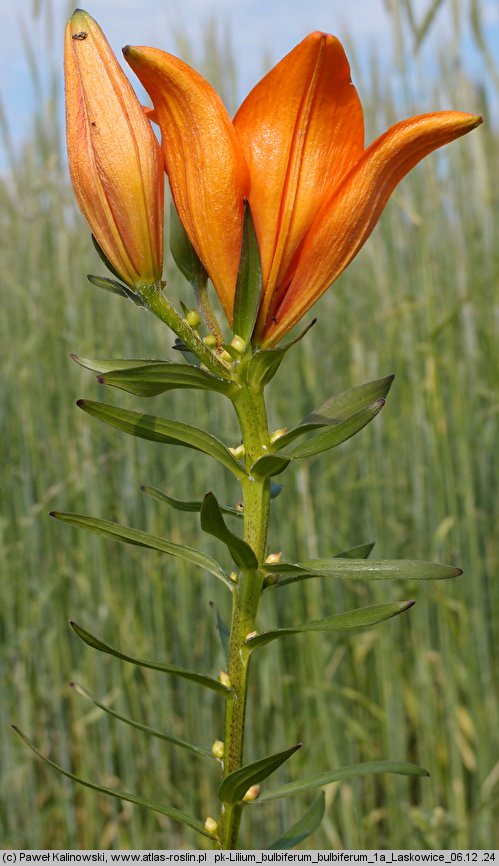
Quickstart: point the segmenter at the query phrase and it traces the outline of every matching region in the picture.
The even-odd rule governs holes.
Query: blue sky
[[[117,55],[124,44],[150,44],[175,52],[175,32],[181,30],[187,34],[191,43],[201,51],[202,35],[206,22],[215,17],[230,28],[238,69],[242,97],[261,75],[264,55],[278,60],[309,32],[316,29],[332,32],[342,38],[351,35],[359,57],[366,57],[373,48],[388,63],[390,59],[392,31],[384,0],[239,0],[78,0],[98,20]],[[34,0],[3,0],[0,6],[0,96],[14,143],[20,142],[29,129],[30,117],[36,96],[33,92],[22,34],[27,34],[42,73],[60,62],[65,21],[74,7],[63,0],[36,0],[45,13],[37,17],[33,13]],[[499,0],[480,0],[489,50],[499,60]],[[425,48],[430,63],[449,26],[451,0],[444,0],[435,20],[431,38]],[[473,45],[467,15],[463,14],[462,43],[468,65],[479,82],[484,73],[481,59]],[[413,0],[413,5],[420,20],[433,0]],[[473,110],[473,106],[461,106],[457,94],[455,106],[421,106],[422,111],[437,108],[461,108]],[[458,4],[465,14],[471,0],[461,0]],[[4,165],[0,154],[0,169]]]

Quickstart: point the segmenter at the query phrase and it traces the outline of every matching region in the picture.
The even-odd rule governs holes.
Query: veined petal
[[[447,111],[418,116],[398,123],[372,143],[317,214],[303,245],[289,266],[288,271],[275,293],[267,323],[260,317],[256,328],[260,344],[270,346],[279,341],[320,297],[356,255],[371,233],[396,185],[420,160],[434,150],[465,134],[483,121],[481,117],[459,112]]]
[[[248,195],[249,181],[247,167],[242,149],[238,142],[230,119],[219,96],[205,79],[181,60],[159,49],[127,46],[124,50],[125,57],[150,95],[154,105],[154,118],[160,125],[167,173],[178,214],[198,255],[216,288],[228,319],[232,321],[233,302],[242,241],[243,199]]]
[[[164,185],[163,157],[157,141],[133,90],[117,61],[99,25],[85,11],[77,10],[67,24],[65,43],[66,123],[69,168],[77,202],[101,248],[113,266],[127,284],[154,283],[161,279],[163,256],[163,207]]]
[[[234,118],[234,126],[245,153],[251,179],[249,198],[262,258],[264,292],[259,317],[265,320],[275,286],[279,283],[325,197],[363,153],[364,128],[362,107],[350,77],[350,68],[343,48],[335,37],[324,33],[316,32],[309,35],[268,73],[251,91]]]

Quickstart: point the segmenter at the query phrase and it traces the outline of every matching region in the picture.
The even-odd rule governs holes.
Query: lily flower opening
[[[131,86],[112,51],[99,25],[84,11],[76,10],[66,27],[64,63],[65,73],[67,146],[70,174],[78,204],[98,244],[117,276],[131,288],[154,284],[161,280],[163,266],[164,198],[164,170],[162,153],[148,120]]]
[[[179,217],[220,298],[230,325],[241,249],[244,199],[249,201],[262,260],[263,289],[252,343],[272,347],[294,326],[343,271],[369,237],[396,185],[425,155],[472,130],[481,122],[481,117],[449,110],[422,115],[397,123],[365,149],[363,113],[344,50],[336,37],[316,31],[305,38],[254,87],[231,121],[218,95],[207,81],[185,63],[160,49],[126,46],[124,55],[148,92],[154,105],[153,119],[160,125],[166,169]]]

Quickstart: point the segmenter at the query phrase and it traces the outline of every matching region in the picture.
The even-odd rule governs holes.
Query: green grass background
[[[246,756],[251,760],[301,740],[306,745],[278,775],[282,781],[341,765],[380,758],[413,760],[429,769],[432,779],[373,778],[327,787],[325,822],[305,846],[329,848],[498,847],[499,775],[497,453],[499,342],[497,338],[497,220],[499,184],[497,126],[489,123],[424,162],[400,185],[367,247],[315,309],[320,322],[285,362],[268,396],[274,426],[292,425],[330,394],[392,372],[397,375],[385,409],[372,425],[340,449],[286,471],[284,492],[274,504],[270,546],[290,557],[311,557],[376,539],[376,557],[435,559],[463,566],[463,578],[431,585],[357,584],[311,581],[268,594],[261,604],[260,625],[288,624],[367,603],[414,597],[418,605],[404,616],[350,637],[301,636],[263,649],[253,667]],[[139,493],[140,483],[153,484],[180,498],[199,498],[211,488],[221,501],[234,502],[239,493],[228,475],[198,454],[132,439],[98,425],[74,406],[77,397],[103,399],[205,426],[237,445],[236,422],[223,398],[190,392],[141,401],[104,388],[67,358],[70,351],[91,357],[172,357],[170,333],[151,316],[85,282],[86,272],[103,273],[75,207],[66,171],[56,86],[41,97],[30,137],[20,149],[11,146],[3,126],[10,167],[0,180],[1,315],[0,320],[1,372],[0,662],[1,844],[21,848],[179,848],[199,845],[197,836],[162,817],[76,787],[33,758],[8,727],[17,722],[53,758],[88,779],[160,799],[203,818],[216,814],[216,767],[110,720],[67,686],[74,679],[121,713],[208,746],[222,734],[222,701],[191,684],[123,664],[83,646],[66,625],[70,617],[127,653],[169,660],[216,676],[223,663],[209,602],[229,614],[226,591],[212,579],[162,555],[103,541],[49,520],[49,509],[73,510],[124,522],[223,556],[223,550],[201,534],[196,515],[180,515]],[[475,87],[450,52],[443,47],[438,74],[428,77],[413,58],[389,78],[373,61],[369,82],[357,79],[372,137],[401,117],[441,106],[488,112],[487,97],[498,78],[491,67],[487,91]],[[264,847],[304,811],[313,797],[302,796],[247,810],[241,842],[247,847]],[[221,58],[214,30],[207,35],[207,72],[233,93],[233,71],[226,54]],[[190,289],[167,263],[170,294],[190,303]]]

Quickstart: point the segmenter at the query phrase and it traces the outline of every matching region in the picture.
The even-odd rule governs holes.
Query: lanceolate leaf
[[[107,404],[79,399],[76,404],[87,413],[109,425],[130,434],[147,440],[174,445],[182,445],[202,452],[216,459],[232,472],[237,478],[241,479],[247,475],[246,471],[222,442],[212,435],[203,430],[183,423],[123,409]]]
[[[366,410],[377,400],[385,400],[395,376],[391,375],[341,393],[329,399],[305,418],[298,426],[290,430],[277,440],[275,444],[275,450],[279,451],[288,446],[297,438],[307,433],[324,427],[337,426],[341,423],[346,421],[359,412]]]
[[[232,589],[233,582],[216,561],[206,554],[192,548],[165,540],[145,532],[102,519],[77,514],[58,512],[50,512],[51,516],[75,527],[84,529],[111,539],[162,552],[185,560],[209,572],[221,580]]]
[[[16,732],[33,752],[47,764],[66,777],[86,787],[109,796],[147,808],[188,826],[208,838],[213,838],[206,830],[202,822],[174,808],[142,796],[109,788],[89,782],[64,769],[59,765],[41,754],[23,732],[18,727],[12,726]]]
[[[97,707],[107,714],[120,721],[144,733],[163,740],[200,756],[216,760],[214,754],[209,750],[168,734],[159,731],[133,720],[118,713],[116,711],[95,699],[88,691],[81,686],[75,683],[70,683],[71,687],[79,694],[87,698]]]
[[[199,282],[207,279],[206,272],[193,247],[173,203],[170,209],[170,249],[176,264],[186,279],[194,286]]]
[[[251,764],[246,765],[226,776],[220,785],[218,795],[221,801],[228,804],[234,804],[241,801],[249,788],[265,779],[294,754],[302,745],[301,743],[279,753],[264,758]]]
[[[87,278],[92,284],[109,292],[125,298],[132,301],[139,306],[143,306],[142,302],[135,293],[121,283],[111,279],[91,274],[87,274]]]
[[[70,620],[70,625],[73,630],[82,641],[93,648],[97,650],[138,666],[152,669],[167,673],[196,683],[226,696],[230,694],[230,690],[217,680],[187,669],[157,661],[139,659],[127,655],[104,643],[74,622]]]
[[[335,555],[334,558],[339,559],[349,558],[350,559],[367,559],[375,546],[375,542],[370,542],[350,548]]]
[[[218,608],[213,602],[210,602],[210,607],[215,614],[217,631],[225,660],[228,660],[229,645],[230,637],[230,630],[222,618]]]
[[[275,573],[275,565],[272,565],[271,572],[271,579],[264,582],[264,588],[267,589],[281,587],[301,580],[324,576],[315,572],[311,573],[306,571],[298,571],[294,573],[287,570],[291,565],[291,569],[297,567],[301,569],[301,565],[283,562],[284,573],[290,575],[284,579],[281,579],[276,582],[273,576]],[[348,549],[339,553],[334,556],[335,559],[367,559],[374,547],[375,542],[371,542]],[[265,565],[266,570],[268,571],[267,565]]]
[[[307,327],[293,340],[280,346],[268,349],[259,349],[255,351],[248,365],[247,378],[250,383],[258,387],[263,387],[270,382],[277,372],[283,359],[290,348],[301,340],[312,327],[316,324],[317,319],[313,319]]]
[[[337,446],[350,438],[366,426],[377,415],[384,405],[385,400],[381,398],[336,425],[331,425],[305,443],[300,445],[291,446],[285,449],[281,450],[278,439],[273,448],[279,448],[279,453],[266,455],[258,459],[251,468],[251,473],[263,477],[268,477],[278,474],[284,470],[291,460],[301,459],[314,456]]]
[[[462,569],[438,563],[404,560],[386,560],[376,561],[372,560],[335,557],[331,559],[318,559],[295,563],[282,562],[274,564],[265,564],[266,573],[286,575],[286,578],[276,585],[283,585],[303,579],[323,576],[343,579],[366,580],[436,580],[456,577],[462,574]]]
[[[126,370],[138,367],[161,365],[165,364],[165,360],[145,359],[90,359],[79,356],[71,352],[70,357],[81,366],[87,369],[95,372],[102,373],[109,371]]]
[[[282,836],[268,847],[269,850],[288,850],[293,848],[302,841],[307,838],[319,827],[324,815],[325,807],[325,797],[324,792],[321,792],[304,815]]]
[[[239,386],[234,382],[220,378],[191,365],[164,362],[155,364],[148,364],[131,368],[114,370],[110,368],[98,377],[98,381],[102,384],[107,384],[139,396],[155,396],[173,389],[192,389],[209,390],[228,395],[238,390]]]
[[[257,316],[262,286],[262,275],[260,253],[252,218],[249,203],[245,202],[242,245],[234,301],[233,326],[234,334],[238,335],[247,343],[251,338]]]
[[[398,602],[376,605],[348,611],[319,620],[315,620],[298,626],[280,628],[257,635],[245,641],[243,645],[252,650],[269,643],[279,638],[309,632],[334,631],[344,631],[371,626],[397,615],[403,612],[414,605],[415,601]]]
[[[216,499],[213,493],[209,492],[204,498],[201,513],[201,528],[207,533],[217,538],[225,544],[238,568],[242,570],[256,570],[258,567],[258,560],[252,548],[242,539],[231,532],[226,525]]]
[[[145,485],[141,485],[141,490],[159,500],[165,502],[175,509],[180,511],[196,513],[200,512],[203,505],[203,501],[186,501],[175,499],[156,488]],[[242,509],[230,506],[219,505],[220,511],[224,514],[241,518],[243,517]]]
[[[416,765],[407,762],[373,761],[344,767],[329,771],[309,779],[286,784],[272,791],[264,792],[253,802],[257,804],[286,797],[329,784],[333,782],[342,781],[367,775],[390,774],[424,777],[430,776],[428,771]]]

